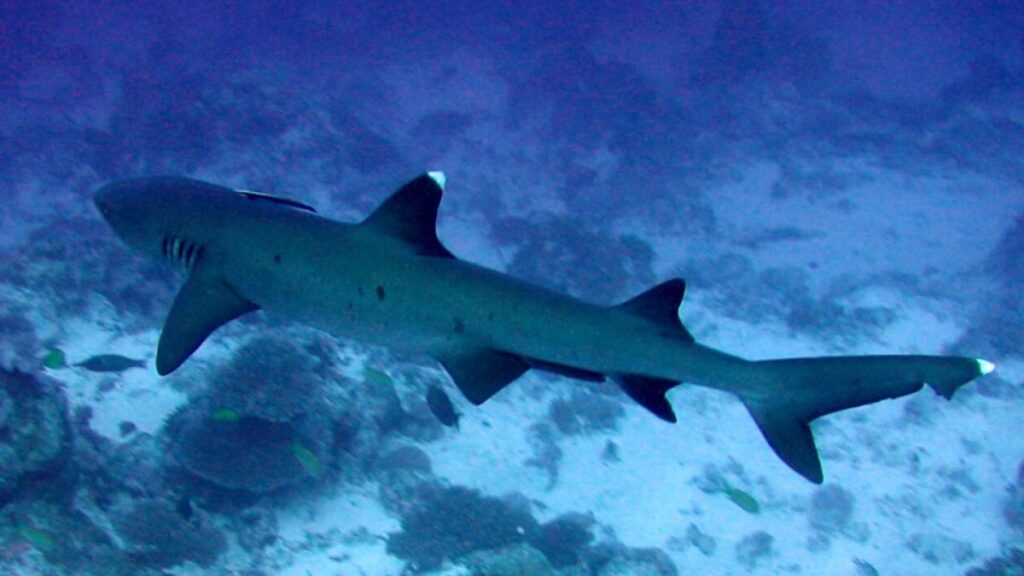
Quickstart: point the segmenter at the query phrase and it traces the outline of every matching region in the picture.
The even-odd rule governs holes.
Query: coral
[[[971,569],[963,576],[1024,576],[1024,551],[1018,548],[1012,548],[1005,551],[1001,557],[989,559],[980,567]]]
[[[771,557],[774,539],[768,532],[758,531],[745,536],[735,545],[735,552],[737,560],[740,564],[751,570],[763,559]]]
[[[70,445],[70,428],[66,401],[61,388],[57,383],[42,376],[35,376],[23,373],[0,370],[0,392],[6,416],[0,427],[0,498],[17,489],[21,482],[27,478],[59,469],[66,462]]]
[[[711,536],[701,531],[699,527],[692,523],[687,527],[686,537],[686,541],[700,550],[705,556],[709,556],[713,555],[717,547],[716,540]]]
[[[587,553],[586,564],[590,573],[596,576],[678,576],[678,571],[671,559],[664,551],[653,548],[630,548],[616,542],[606,542],[590,548]]]
[[[817,489],[812,495],[808,517],[808,521],[813,529],[826,533],[840,533],[846,528],[853,516],[854,497],[851,492],[837,485],[829,485]]]
[[[536,532],[537,524],[528,511],[521,510],[499,499],[482,495],[477,491],[463,487],[442,487],[434,485],[424,485],[417,504],[401,517],[402,531],[390,535],[387,546],[388,552],[408,562],[414,570],[421,571],[437,568],[445,559],[454,559],[476,551],[497,549],[522,543]]]
[[[913,533],[907,542],[907,547],[925,560],[933,564],[965,563],[975,558],[975,551],[970,543],[952,538],[943,534],[933,533]]]
[[[553,427],[546,422],[537,422],[530,427],[528,440],[533,450],[533,454],[524,464],[537,468],[545,472],[548,477],[548,489],[552,488],[557,484],[559,468],[563,453],[557,442],[557,435]]]
[[[1000,284],[998,291],[986,300],[985,306],[978,310],[980,314],[957,347],[995,355],[1020,355],[1024,345],[1024,332],[1019,329],[1024,321],[1024,310],[1019,304],[1019,287],[1024,281],[1024,212],[1016,215],[1014,223],[1004,234],[999,243],[986,257],[986,267]]]
[[[558,517],[551,521],[540,525],[534,535],[529,539],[529,543],[543,554],[554,568],[559,569],[577,564],[584,558],[586,550],[594,539],[592,529],[596,521],[591,514],[569,513]]]
[[[520,244],[526,239],[516,252],[508,270],[510,274],[580,296],[597,300],[606,299],[611,295],[620,295],[653,282],[652,272],[653,252],[649,245],[637,238],[628,236],[614,236],[565,217],[555,217],[545,223],[514,219],[504,219],[495,224],[494,237],[500,244]],[[598,251],[594,250],[595,245],[602,248]]]
[[[300,436],[290,424],[245,417],[235,422],[217,422],[208,417],[209,411],[190,406],[174,415],[168,427],[173,442],[173,450],[179,463],[191,473],[220,487],[259,493],[272,491],[301,481],[310,473],[296,453],[294,446],[301,446],[312,451],[319,458],[324,448],[312,439]]]
[[[255,553],[273,544],[278,538],[278,528],[276,515],[273,510],[264,507],[252,506],[234,515],[229,518],[232,528],[232,532],[237,539],[239,545],[248,552]]]
[[[182,517],[169,502],[161,500],[149,500],[136,503],[130,510],[114,515],[113,524],[126,546],[126,552],[135,563],[144,566],[161,569],[169,568],[190,561],[205,567],[210,567],[227,547],[226,539],[220,531],[194,519],[189,520]]]
[[[10,309],[0,314],[0,369],[5,370],[31,371],[37,368],[39,363],[37,356],[41,353],[42,347],[37,338],[34,326],[25,316],[23,310],[16,310],[14,304],[9,302],[3,302],[3,306]]]
[[[410,472],[422,474],[430,474],[432,470],[431,460],[428,454],[418,447],[407,445],[390,450],[381,456],[376,463],[377,470],[386,473]]]
[[[574,435],[613,431],[617,429],[619,420],[624,416],[625,411],[621,403],[616,399],[603,394],[586,392],[582,390],[574,390],[568,399],[558,399],[553,401],[549,407],[548,415],[562,434]]]
[[[1003,505],[1003,512],[1006,522],[1013,528],[1020,533],[1024,533],[1024,460],[1022,460],[1017,469],[1017,476],[1015,482],[1007,487],[1007,495]]]
[[[123,554],[117,549],[106,531],[100,528],[103,524],[94,522],[91,518],[79,510],[69,508],[66,503],[47,502],[40,499],[27,499],[4,506],[0,511],[0,541],[5,542],[0,554],[0,573],[9,574],[3,570],[3,560],[12,558],[26,550],[31,550],[42,555],[47,564],[47,570],[29,570],[27,574],[102,574],[110,576],[126,576],[138,574],[138,570],[129,570]],[[16,571],[11,574],[22,574]]]
[[[324,393],[322,379],[314,372],[318,359],[291,338],[270,335],[253,337],[236,351],[229,362],[218,370],[210,385],[210,403],[217,409],[228,409],[243,417],[250,417],[272,422],[286,422],[309,412],[323,409]]]
[[[467,568],[473,576],[549,576],[554,574],[551,565],[541,552],[525,544],[520,544],[500,549],[474,552],[460,558],[455,561],[457,565]]]
[[[47,226],[33,231],[17,251],[16,255],[0,273],[0,280],[34,294],[33,304],[38,313],[58,326],[70,315],[87,315],[98,293],[117,308],[119,321],[131,328],[157,325],[166,313],[166,303],[172,299],[178,282],[172,269],[157,260],[126,258],[127,250],[98,218],[67,217],[55,219]]]

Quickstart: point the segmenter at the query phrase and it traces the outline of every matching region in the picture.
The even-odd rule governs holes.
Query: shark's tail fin
[[[809,423],[820,416],[843,410],[914,393],[927,384],[948,400],[959,387],[977,377],[992,371],[994,366],[987,361],[963,357],[893,355],[803,358],[752,362],[739,395],[772,449],[791,468],[812,482],[822,483],[823,474]]]

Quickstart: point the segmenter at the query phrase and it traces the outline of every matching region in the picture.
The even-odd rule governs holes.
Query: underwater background
[[[550,575],[567,576],[793,574],[797,575],[1024,574],[1024,5],[1011,1],[851,2],[729,0],[697,3],[621,2],[2,2],[0,14],[0,575]],[[813,427],[827,477],[823,486],[808,483],[776,458],[737,398],[683,385],[669,395],[681,421],[671,426],[651,416],[613,387],[531,372],[479,408],[465,401],[437,366],[400,362],[386,353],[257,312],[222,328],[177,373],[160,379],[152,366],[159,328],[182,278],[166,265],[131,254],[101,219],[90,198],[97,188],[118,178],[169,173],[295,198],[338,220],[359,221],[400,184],[430,168],[448,173],[438,235],[456,256],[604,305],[619,302],[673,276],[689,282],[681,319],[700,342],[752,359],[833,354],[961,354],[989,358],[999,369],[945,401],[929,390],[819,419]]]

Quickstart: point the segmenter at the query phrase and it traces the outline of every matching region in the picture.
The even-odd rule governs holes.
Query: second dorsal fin
[[[401,240],[415,249],[417,253],[427,256],[454,257],[442,244],[437,237],[436,228],[438,209],[442,197],[445,178],[442,172],[428,172],[407,183],[395,192],[376,209],[361,225]]]
[[[682,303],[685,292],[685,281],[681,279],[674,279],[659,284],[637,296],[618,305],[618,309],[647,319],[666,328],[673,334],[692,342],[694,338],[688,332],[679,319],[678,311]]]

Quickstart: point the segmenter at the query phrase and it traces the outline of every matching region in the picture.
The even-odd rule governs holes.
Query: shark
[[[405,183],[358,224],[321,217],[311,205],[289,198],[226,187],[183,177],[146,177],[113,182],[96,191],[93,201],[105,220],[128,247],[145,256],[166,260],[185,271],[185,280],[170,307],[158,341],[155,365],[159,375],[168,375],[181,366],[219,326],[259,309],[350,339],[384,346],[438,363],[469,402],[479,406],[531,369],[591,382],[613,380],[634,401],[665,422],[678,421],[667,392],[685,382],[738,396],[775,454],[794,471],[817,485],[825,480],[810,422],[832,413],[918,392],[926,385],[948,400],[962,385],[995,369],[991,362],[974,357],[934,355],[869,355],[750,360],[698,343],[679,318],[686,285],[682,279],[671,279],[615,306],[597,305],[455,257],[437,237],[437,217],[447,179],[442,172],[426,172]]]

